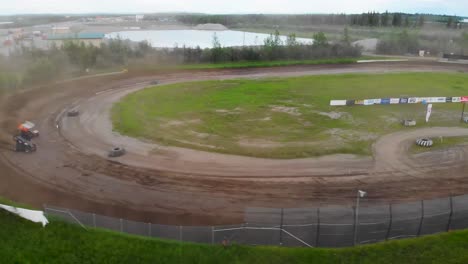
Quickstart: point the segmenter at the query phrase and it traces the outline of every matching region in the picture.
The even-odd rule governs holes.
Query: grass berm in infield
[[[125,135],[153,140],[157,143],[223,153],[272,158],[297,158],[339,153],[365,155],[371,155],[371,145],[379,136],[399,130],[415,128],[405,128],[400,124],[403,119],[416,119],[418,124],[416,128],[435,126],[463,126],[460,122],[461,103],[434,104],[431,121],[425,124],[425,116],[426,106],[421,104],[330,107],[328,102],[332,99],[352,99],[406,97],[457,96],[468,95],[468,75],[459,73],[393,73],[391,74],[348,74],[311,76],[287,78],[243,79],[181,83],[148,88],[129,95],[113,106],[112,115],[115,130]]]
[[[232,62],[210,63],[189,64],[159,65],[152,63],[142,63],[140,62],[132,63],[128,66],[130,71],[156,71],[189,70],[199,70],[222,69],[240,69],[251,68],[274,67],[299,66],[300,65],[320,65],[343,64],[352,64],[356,63],[360,60],[385,60],[390,58],[382,56],[361,56],[356,58],[351,57],[349,58],[335,58],[325,59],[303,60],[288,60],[266,61],[248,61]]]
[[[299,263],[408,263],[468,263],[468,231],[459,231],[411,239],[398,240],[370,245],[339,249],[313,248],[296,248],[232,245],[226,248],[219,245],[210,245],[187,243],[133,236],[100,229],[91,228],[86,230],[77,225],[68,224],[52,218],[51,223],[44,228],[40,224],[36,224],[20,218],[4,211],[0,211],[0,257],[1,263],[178,263],[182,264],[187,263]]]

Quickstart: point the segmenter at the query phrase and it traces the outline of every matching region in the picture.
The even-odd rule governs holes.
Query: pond
[[[128,31],[114,32],[106,35],[106,38],[120,38],[138,42],[144,41],[148,41],[152,47],[159,48],[166,48],[181,47],[185,46],[188,47],[213,48],[213,37],[215,33],[219,40],[219,41],[223,47],[246,46],[252,46],[263,45],[266,38],[269,37],[269,34],[255,33],[229,30],[221,31],[195,30],[154,30],[150,31]],[[309,44],[312,43],[312,39],[302,38],[297,38],[297,42]],[[281,41],[286,42],[287,36],[281,36]]]

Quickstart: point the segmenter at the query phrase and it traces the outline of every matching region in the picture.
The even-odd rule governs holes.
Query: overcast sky
[[[329,1],[319,0],[230,0],[226,1],[218,0],[95,0],[0,0],[0,14],[52,13],[140,13],[173,12],[228,13],[353,13],[358,13],[370,11],[378,11],[383,12],[387,10],[391,12],[428,13],[468,16],[468,0],[333,0]]]

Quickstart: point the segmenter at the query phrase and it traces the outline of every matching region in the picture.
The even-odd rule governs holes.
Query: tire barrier
[[[126,152],[126,150],[124,148],[120,147],[115,147],[111,149],[108,154],[108,157],[118,157],[123,156]]]
[[[79,111],[77,110],[71,110],[67,112],[67,116],[71,117],[75,117],[79,115]]]
[[[418,139],[416,142],[417,145],[423,147],[432,147],[433,145],[433,141],[431,139],[423,138],[422,139]]]
[[[404,120],[403,119],[402,124],[407,127],[413,126],[416,126],[416,122],[415,120],[407,119],[408,120]]]

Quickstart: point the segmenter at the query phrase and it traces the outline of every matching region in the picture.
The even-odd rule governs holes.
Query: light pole
[[[356,245],[357,241],[358,228],[359,224],[358,222],[359,216],[359,208],[360,198],[362,198],[366,196],[368,194],[364,191],[360,190],[358,190],[357,195],[355,213],[354,230],[354,243],[352,244]]]

